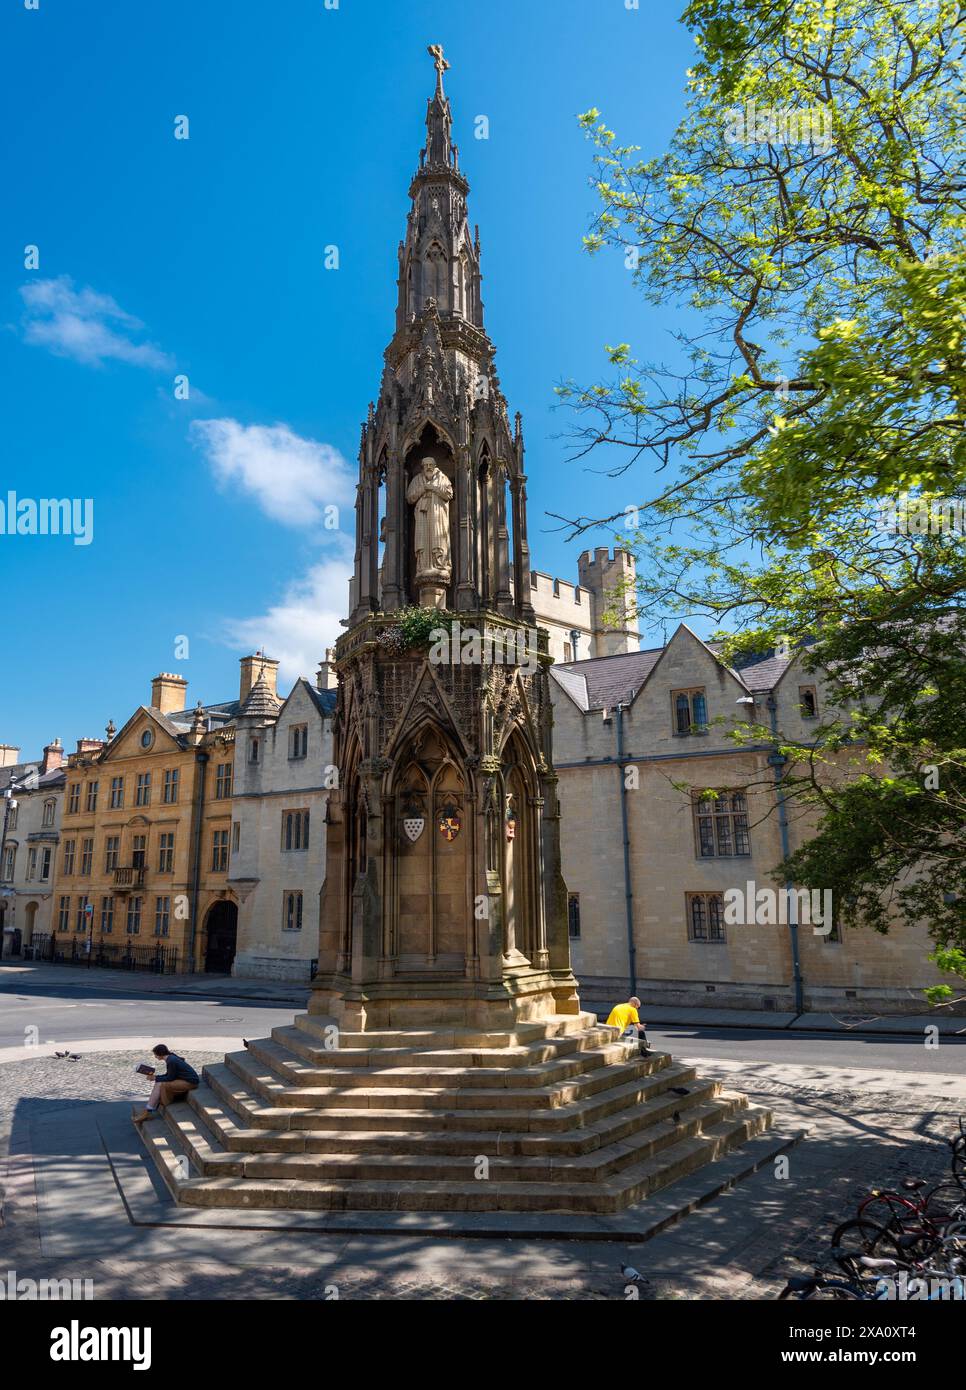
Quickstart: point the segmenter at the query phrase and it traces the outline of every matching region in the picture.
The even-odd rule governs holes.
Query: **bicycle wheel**
[[[831,1239],[832,1257],[846,1274],[854,1278],[863,1277],[867,1272],[859,1261],[859,1257],[865,1255],[892,1259],[905,1268],[910,1262],[909,1254],[901,1248],[894,1234],[881,1225],[863,1218],[858,1218],[843,1223],[834,1231]]]
[[[954,1179],[961,1189],[966,1191],[966,1139],[955,1141],[952,1148],[951,1166]]]
[[[966,1191],[954,1180],[946,1179],[931,1190],[925,1198],[923,1213],[932,1223],[939,1224],[953,1220],[966,1220]]]
[[[792,1287],[791,1282],[779,1295],[779,1300],[812,1301],[866,1301],[874,1298],[875,1294],[867,1293],[843,1279],[827,1279],[823,1278],[810,1281],[803,1287]]]

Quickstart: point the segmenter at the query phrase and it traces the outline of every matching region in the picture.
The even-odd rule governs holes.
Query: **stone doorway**
[[[235,902],[223,900],[214,904],[208,912],[205,925],[206,933],[205,973],[230,974],[236,952],[237,942],[238,910]]]

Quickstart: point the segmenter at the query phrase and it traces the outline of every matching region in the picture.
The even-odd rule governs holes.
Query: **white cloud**
[[[121,309],[112,297],[98,293],[90,288],[75,289],[70,277],[62,276],[55,279],[31,281],[21,287],[20,293],[26,309],[23,319],[24,338],[29,343],[44,347],[56,355],[71,358],[85,365],[101,367],[109,358],[151,369],[171,369],[174,360],[152,343],[134,341],[144,324]]]
[[[314,681],[315,671],[325,652],[343,631],[339,620],[346,615],[348,604],[348,582],[353,567],[345,546],[344,553],[337,557],[322,560],[311,568],[305,576],[290,583],[279,602],[270,606],[262,616],[228,620],[225,631],[226,644],[245,653],[261,650],[280,662],[279,675],[283,683],[290,684],[301,674]]]
[[[326,520],[325,507],[349,508],[354,501],[354,477],[345,459],[335,447],[296,435],[286,424],[244,426],[232,418],[194,421],[190,433],[205,455],[217,480],[223,485],[234,484],[253,496],[268,517],[294,527],[317,527]]]

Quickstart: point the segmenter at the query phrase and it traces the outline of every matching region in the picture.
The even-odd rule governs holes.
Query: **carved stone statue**
[[[420,592],[420,602],[424,601],[424,590],[431,606],[440,607],[445,596],[441,587],[449,583],[452,571],[449,503],[453,496],[453,487],[431,456],[421,459],[421,471],[414,476],[407,489],[407,502],[414,506],[415,579]]]

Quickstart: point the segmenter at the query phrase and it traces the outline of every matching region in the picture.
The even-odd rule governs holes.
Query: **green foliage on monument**
[[[437,609],[412,606],[398,610],[391,626],[383,630],[378,639],[388,650],[397,653],[426,646],[433,640],[433,634],[441,631],[450,632],[454,619]]]
[[[602,382],[558,388],[574,413],[575,455],[606,455],[612,475],[627,474],[632,505],[607,517],[564,517],[572,536],[604,523],[637,554],[641,619],[694,615],[712,620],[734,664],[788,640],[829,673],[836,716],[823,717],[816,750],[783,745],[788,794],[819,811],[818,834],[775,873],[835,893],[843,923],[885,929],[893,913],[924,918],[945,951],[966,943],[966,634],[963,500],[966,496],[966,263],[966,142],[961,102],[964,29],[961,4],[946,0],[692,0],[683,17],[697,44],[685,118],[664,153],[652,158],[620,141],[595,109],[579,118],[593,145],[600,207],[585,246],[620,250],[637,288],[652,302],[678,307],[681,326],[670,362],[639,361],[628,342],[607,349],[613,372]],[[832,756],[846,764],[846,777],[820,776]]]

